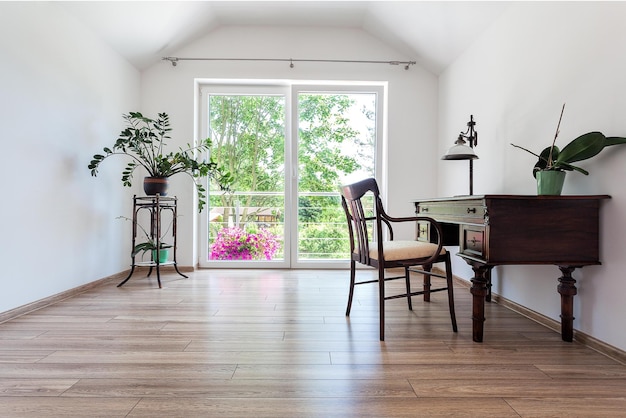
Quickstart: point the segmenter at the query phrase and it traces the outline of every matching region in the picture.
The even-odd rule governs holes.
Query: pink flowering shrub
[[[229,228],[224,228],[218,233],[215,241],[210,247],[210,259],[215,260],[271,260],[277,252],[279,248],[279,244],[278,237],[265,228],[256,233],[247,232],[238,227],[231,227]]]

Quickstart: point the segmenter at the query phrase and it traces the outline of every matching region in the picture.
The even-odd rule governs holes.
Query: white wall
[[[121,165],[103,166],[101,177],[92,178],[87,167],[91,156],[114,141],[121,128],[121,114],[138,106],[140,79],[137,71],[92,35],[88,28],[68,15],[54,3],[2,2],[0,6],[0,117],[2,129],[0,172],[3,185],[0,214],[0,230],[3,236],[0,254],[1,312],[9,310],[127,269],[129,261],[128,226],[115,219],[128,205],[130,191],[121,188]]]
[[[175,67],[164,61],[145,71],[142,77],[142,108],[149,116],[163,111],[170,114],[173,128],[173,138],[183,144],[192,139],[194,132],[194,78],[333,80],[389,81],[388,151],[390,163],[386,187],[389,197],[388,210],[397,216],[410,215],[415,211],[410,202],[413,197],[435,196],[436,186],[432,173],[436,170],[436,163],[431,156],[437,152],[437,81],[434,75],[416,66],[407,71],[401,67],[376,64],[296,63],[294,69],[284,62],[258,62],[182,61]],[[184,57],[281,58],[366,60],[403,60],[407,59],[361,30],[352,30],[301,28],[226,27],[212,33],[173,55]],[[182,265],[196,265],[198,258],[193,252],[193,232],[197,227],[194,221],[193,189],[188,179],[182,178],[174,181],[170,188],[180,199],[179,210],[184,216],[179,219],[180,244],[178,261]],[[404,231],[409,237],[415,233],[411,225]]]
[[[474,114],[479,132],[478,159],[475,164],[474,193],[536,194],[536,185],[531,173],[536,158],[513,147],[509,143],[522,145],[538,152],[551,144],[562,104],[567,102],[557,145],[563,146],[577,136],[596,129],[610,136],[626,136],[626,33],[623,29],[623,18],[626,14],[626,2],[530,2],[515,4],[467,51],[440,77],[439,128],[439,152],[443,153],[464,127],[470,114]],[[608,148],[599,156],[580,164],[592,174],[567,173],[563,194],[609,194],[613,197],[601,209],[601,266],[586,267],[574,273],[579,291],[575,304],[574,328],[621,349],[626,350],[626,334],[622,320],[626,315],[624,270],[626,266],[626,192],[622,180],[626,174],[626,148]],[[558,268],[551,266],[497,267],[494,292],[559,321],[560,305],[557,287]],[[458,177],[467,176],[467,163],[439,162],[439,195],[467,194],[466,183],[458,184]],[[469,278],[473,274],[465,264],[457,261],[455,271]],[[558,238],[547,230],[541,239],[552,240],[558,246]]]

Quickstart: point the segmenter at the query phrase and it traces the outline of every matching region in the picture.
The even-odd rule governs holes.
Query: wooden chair
[[[447,290],[450,315],[453,331],[457,333],[457,327],[454,307],[453,288],[450,255],[443,246],[441,226],[434,219],[426,217],[391,217],[384,211],[377,182],[372,177],[353,184],[341,186],[342,203],[348,222],[351,255],[350,272],[350,288],[346,316],[350,315],[355,286],[370,283],[378,283],[379,291],[380,340],[384,342],[385,300],[407,297],[408,307],[412,311],[412,296],[423,295],[425,302],[429,302],[431,293]],[[431,231],[436,231],[439,243],[431,243],[412,240],[393,240],[393,223],[410,222],[417,224],[418,221],[430,223]],[[356,277],[356,262],[378,269],[378,279],[357,282]],[[405,278],[406,292],[402,294],[385,296],[385,281]],[[423,291],[411,291],[410,272],[423,274]],[[446,278],[446,287],[431,288],[431,276]],[[364,207],[363,198],[371,192],[373,196],[373,213],[369,213]],[[401,268],[403,272],[402,276],[385,277],[385,269]],[[432,272],[433,263],[445,262],[445,275]],[[388,239],[383,241],[383,230],[387,229]]]

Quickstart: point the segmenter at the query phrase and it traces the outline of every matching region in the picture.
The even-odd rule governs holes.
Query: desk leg
[[[559,279],[558,291],[561,296],[561,328],[562,340],[568,342],[573,342],[573,322],[574,318],[573,313],[573,303],[574,297],[577,293],[577,289],[575,285],[576,281],[572,277],[572,272],[577,268],[570,266],[558,266],[563,275]]]
[[[492,286],[492,276],[491,278],[492,267],[490,266],[485,272],[485,276],[487,283],[487,292],[486,299],[485,297],[486,302],[491,302],[492,290],[491,292]]]
[[[482,342],[485,317],[485,301],[488,294],[488,276],[491,266],[487,266],[483,264],[468,261],[474,272],[474,277],[471,281],[472,285],[469,292],[473,295],[472,308],[472,325],[473,341],[478,342]]]

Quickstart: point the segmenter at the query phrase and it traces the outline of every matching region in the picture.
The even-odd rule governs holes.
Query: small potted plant
[[[206,139],[196,146],[187,145],[186,149],[179,148],[176,152],[165,153],[166,140],[170,139],[169,132],[171,131],[168,114],[160,112],[155,120],[144,116],[139,112],[131,112],[122,116],[128,125],[121,132],[118,139],[112,147],[103,147],[104,154],[95,154],[88,166],[93,177],[97,176],[100,164],[108,158],[117,155],[129,157],[130,161],[122,173],[121,180],[124,186],[132,186],[133,174],[138,167],[142,167],[146,170],[148,175],[144,180],[144,190],[147,195],[166,194],[169,177],[179,173],[184,173],[190,176],[194,182],[199,197],[198,206],[199,212],[203,209],[206,198],[206,189],[197,179],[207,176],[214,179],[222,189],[228,189],[232,181],[232,176],[209,157],[208,161],[198,159],[196,155],[200,153],[208,152],[212,143],[210,139]]]
[[[156,262],[158,258],[159,264],[167,263],[168,255],[168,249],[173,247],[170,244],[163,242],[163,238],[169,231],[173,222],[172,221],[157,242],[157,238],[149,234],[146,230],[139,222],[135,222],[135,225],[139,227],[143,233],[145,241],[135,245],[131,253],[131,257],[134,259],[137,255],[141,253],[142,257],[146,252],[151,251],[152,261]],[[133,222],[133,220],[124,216],[120,216],[117,218]]]
[[[537,181],[538,195],[560,195],[565,177],[566,171],[577,171],[585,175],[590,173],[582,168],[571,164],[573,163],[589,159],[600,153],[607,146],[622,144],[626,143],[626,138],[620,137],[607,137],[600,132],[595,131],[586,133],[574,139],[561,149],[556,146],[556,143],[565,106],[564,103],[561,113],[553,141],[551,146],[545,148],[541,153],[537,154],[525,148],[518,145],[510,144],[538,157],[532,172]]]
[[[148,241],[135,245],[135,246],[131,254],[132,257],[134,257],[140,253],[144,254],[149,251],[151,251],[152,259],[155,263],[158,259],[159,264],[163,264],[167,262],[169,253],[167,249],[172,247],[172,245],[162,242],[157,245],[156,241],[152,239],[148,239]]]

